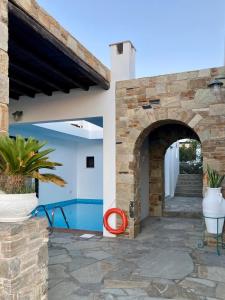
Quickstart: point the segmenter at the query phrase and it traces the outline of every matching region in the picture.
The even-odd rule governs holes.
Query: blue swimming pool
[[[94,199],[75,199],[71,200],[65,201],[44,205],[51,218],[54,207],[58,206],[63,207],[70,229],[75,229],[95,231],[103,231],[103,201]],[[54,218],[54,227],[61,228],[67,228],[63,217],[60,209],[55,209]],[[40,208],[36,216],[44,216],[45,214],[44,209]]]

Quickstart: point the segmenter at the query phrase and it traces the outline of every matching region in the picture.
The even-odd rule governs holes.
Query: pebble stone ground
[[[131,240],[97,237],[86,240],[72,234],[58,233],[53,233],[50,239],[49,248],[49,300],[75,300],[90,299],[99,300],[104,299],[108,300],[159,299],[179,299],[206,300],[225,299],[225,252],[218,257],[214,248],[207,248],[199,249],[196,244],[202,237],[203,228],[201,219],[175,218],[163,218],[149,218],[144,222],[141,234],[135,240]]]

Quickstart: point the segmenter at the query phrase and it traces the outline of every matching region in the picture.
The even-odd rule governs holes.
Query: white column
[[[103,193],[104,197],[103,208],[103,214],[110,208],[116,207],[116,116],[115,89],[115,85],[116,81],[124,80],[128,80],[134,78],[135,74],[135,54],[136,50],[130,41],[123,41],[125,42],[115,43],[110,45],[111,57],[111,79],[110,94],[109,101],[105,101],[104,116],[104,121],[103,119],[104,127],[103,158],[104,162],[103,167]],[[115,228],[115,216],[112,216],[109,221],[111,226]],[[109,232],[104,229],[103,232],[104,236],[112,236]]]

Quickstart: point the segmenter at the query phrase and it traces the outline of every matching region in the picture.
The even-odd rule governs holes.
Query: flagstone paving
[[[202,237],[203,228],[202,221],[197,219],[167,218],[149,218],[144,222],[141,234],[134,240],[130,240],[96,237],[86,240],[72,234],[58,233],[53,233],[50,239],[49,250],[49,300],[62,300],[90,299],[99,300],[104,299],[108,300],[161,299],[177,299],[208,300],[225,299],[225,249],[221,256],[217,256],[214,248],[208,248],[198,249],[197,244]]]

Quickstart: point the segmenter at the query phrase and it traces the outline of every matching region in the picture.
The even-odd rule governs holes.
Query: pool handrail
[[[65,213],[62,207],[60,206],[56,206],[54,207],[53,207],[52,211],[51,215],[52,213],[52,226],[53,228],[54,221],[55,211],[56,209],[60,209],[61,212],[65,222],[68,229],[70,228],[69,225],[69,224],[66,217]]]
[[[35,212],[34,213],[36,217],[37,215],[37,214],[40,208],[42,208],[44,211],[46,215],[48,220],[51,227],[53,227],[53,224],[47,211],[45,205],[40,205],[36,207]]]

